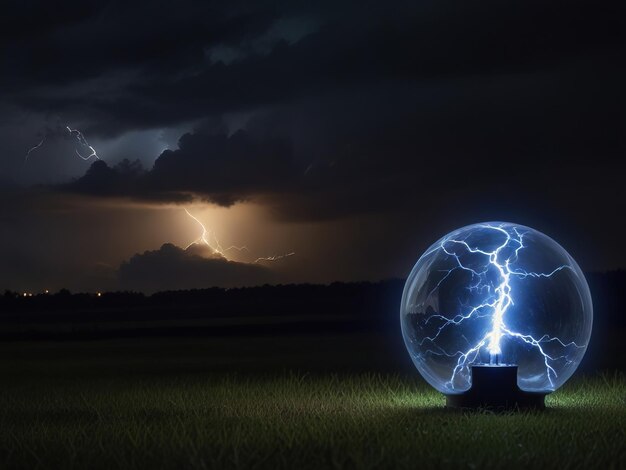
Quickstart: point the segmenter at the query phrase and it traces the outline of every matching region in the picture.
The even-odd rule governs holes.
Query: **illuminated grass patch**
[[[448,468],[483,468],[487,466],[577,468],[623,468],[626,463],[624,447],[626,422],[626,378],[622,373],[575,380],[547,399],[547,412],[496,414],[485,412],[463,413],[443,409],[444,397],[419,380],[385,375],[343,375],[311,376],[287,373],[277,376],[192,375],[185,377],[123,376],[116,378],[23,378],[5,384],[0,393],[0,466],[4,468],[23,467],[105,468],[122,467],[163,468],[409,468],[437,466]]]

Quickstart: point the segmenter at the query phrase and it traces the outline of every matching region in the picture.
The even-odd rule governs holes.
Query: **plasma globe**
[[[402,298],[401,321],[405,343],[415,365],[428,382],[443,393],[460,393],[471,388],[471,366],[475,364],[505,365],[514,364],[518,366],[518,384],[523,390],[548,392],[557,389],[572,375],[583,356],[591,333],[592,305],[588,286],[582,272],[572,257],[552,239],[531,228],[508,223],[494,222],[468,226],[450,233],[431,246],[418,261],[407,280]]]

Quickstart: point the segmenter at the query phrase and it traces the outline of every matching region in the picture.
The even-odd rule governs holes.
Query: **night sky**
[[[531,226],[557,239],[586,271],[626,268],[626,193],[623,5],[616,1],[452,1],[358,2],[332,1],[116,2],[84,1],[22,1],[4,5],[0,21],[0,287],[27,291],[136,289],[148,292],[163,289],[405,277],[421,253],[438,238],[457,227],[481,221],[504,220]]]

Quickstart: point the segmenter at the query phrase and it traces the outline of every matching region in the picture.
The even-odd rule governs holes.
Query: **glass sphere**
[[[586,350],[592,330],[592,300],[586,279],[575,260],[553,239],[531,228],[511,223],[491,222],[471,225],[453,231],[436,242],[417,261],[405,284],[401,305],[401,327],[406,346],[415,365],[423,377],[436,389],[447,394],[461,393],[471,388],[471,365],[482,364],[518,366],[518,386],[524,391],[547,392],[556,390],[574,373]]]

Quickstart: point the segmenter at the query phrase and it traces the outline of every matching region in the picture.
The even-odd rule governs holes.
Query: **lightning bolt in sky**
[[[44,136],[38,144],[34,146],[29,149],[25,156],[24,163],[26,163],[27,162],[29,157],[32,152],[40,148],[44,143],[46,139],[46,135],[44,135]]]
[[[97,153],[93,146],[89,145],[89,144],[83,135],[79,130],[70,128],[69,126],[66,126],[67,131],[69,132],[71,136],[75,136],[79,144],[89,149],[90,152],[89,155],[82,155],[76,148],[75,151],[76,155],[83,160],[87,161],[92,158],[100,160],[100,158]],[[38,144],[30,148],[27,152],[24,159],[24,164],[26,164],[32,152],[40,148],[45,142],[47,137],[46,133]]]
[[[201,221],[193,215],[186,209],[184,209],[187,215],[199,224],[202,229],[202,233],[199,238],[189,244],[185,249],[187,249],[195,244],[203,244],[209,247],[214,254],[218,254],[226,257],[225,253],[234,249],[238,251],[249,251],[247,246],[237,246],[233,245],[227,248],[223,248],[216,236],[214,231],[209,231]]]
[[[86,156],[82,155],[76,148],[75,150],[76,154],[82,159],[86,161],[93,157],[98,160],[100,159],[95,149],[89,144],[80,131],[76,129],[72,129],[68,126],[65,127],[71,135],[75,135],[79,143],[89,149],[91,153]]]
[[[232,245],[226,248],[223,248],[218,239],[214,231],[208,230],[204,224],[199,219],[193,215],[186,209],[184,209],[187,215],[191,218],[201,227],[202,231],[201,235],[195,240],[188,245],[185,249],[187,249],[195,244],[203,244],[211,249],[213,254],[218,254],[228,259],[226,255],[227,252],[232,250],[249,252],[250,251],[247,246],[240,246]],[[294,251],[290,253],[265,257],[260,257],[255,260],[254,263],[258,263],[262,261],[266,261],[270,262],[275,261],[294,255]]]
[[[445,385],[452,389],[457,376],[469,377],[469,365],[475,363],[481,351],[489,352],[490,364],[499,365],[502,352],[501,346],[504,338],[509,338],[523,342],[533,348],[542,356],[546,374],[551,386],[554,387],[553,379],[558,376],[551,364],[555,361],[563,359],[567,360],[567,356],[556,356],[548,354],[545,349],[546,343],[555,343],[566,349],[571,347],[580,348],[584,347],[573,342],[567,343],[558,338],[544,335],[536,339],[531,335],[518,332],[507,326],[506,317],[507,312],[514,303],[514,295],[511,283],[512,278],[549,278],[566,269],[573,269],[568,265],[562,265],[547,273],[528,272],[522,269],[513,269],[520,251],[524,249],[524,236],[516,227],[510,232],[499,226],[486,224],[481,228],[498,232],[505,236],[503,243],[491,251],[486,251],[469,245],[466,241],[448,237],[444,238],[438,245],[425,255],[431,254],[440,250],[453,259],[455,264],[453,268],[443,271],[443,277],[431,291],[430,296],[454,271],[463,270],[470,273],[472,282],[468,289],[473,292],[485,293],[485,299],[477,305],[467,306],[465,312],[451,317],[439,314],[430,315],[426,320],[426,324],[436,321],[439,325],[435,333],[422,339],[420,346],[429,341],[436,349],[427,350],[427,354],[442,355],[458,358],[449,381]],[[490,329],[475,344],[469,344],[468,349],[451,353],[436,345],[436,340],[443,331],[470,319],[490,317]],[[471,268],[461,261],[462,256],[471,256],[474,261],[484,256],[484,262],[480,268]],[[497,283],[490,280],[496,273]]]
[[[275,261],[288,257],[295,255],[295,252],[291,252],[281,255],[277,255],[266,257],[260,257],[255,260],[254,263],[257,263],[263,261]]]

